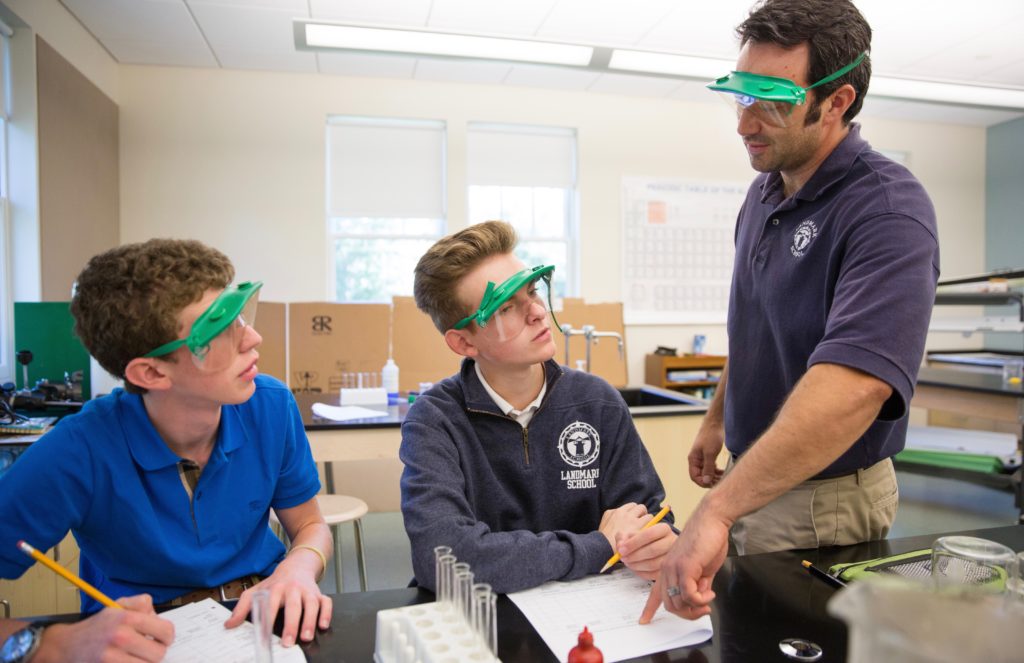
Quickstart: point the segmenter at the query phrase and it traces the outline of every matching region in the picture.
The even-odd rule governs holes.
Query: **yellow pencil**
[[[115,602],[97,589],[76,575],[56,563],[24,541],[19,541],[18,546],[20,550],[70,582],[95,600],[107,607],[122,609],[121,605]]]
[[[654,517],[654,518],[647,522],[641,529],[647,529],[660,522],[669,511],[671,507],[669,505],[665,505]],[[602,573],[616,564],[621,558],[620,554],[616,552],[606,563],[598,573]]]

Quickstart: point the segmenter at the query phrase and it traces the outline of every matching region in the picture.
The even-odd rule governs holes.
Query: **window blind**
[[[444,218],[445,213],[445,125],[442,121],[377,118],[331,117],[328,123],[328,215],[334,217]]]
[[[485,123],[470,123],[467,140],[468,166],[468,181],[470,185],[574,188],[576,180],[576,133],[574,129]]]

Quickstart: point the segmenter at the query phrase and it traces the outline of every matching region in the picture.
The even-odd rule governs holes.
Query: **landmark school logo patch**
[[[576,468],[583,468],[591,464],[599,457],[600,449],[600,438],[595,428],[584,422],[576,421],[565,428],[559,437],[558,444],[560,455],[566,463]],[[561,470],[561,479],[566,482],[566,489],[576,489],[595,488],[600,468],[586,469]]]
[[[812,241],[818,236],[818,229],[814,221],[808,219],[799,224],[793,236],[793,243],[791,247],[791,253],[796,257],[803,257]]]

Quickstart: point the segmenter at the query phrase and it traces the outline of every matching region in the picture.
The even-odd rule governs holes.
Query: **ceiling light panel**
[[[438,55],[442,56],[528,62],[574,66],[586,66],[590,61],[593,51],[592,47],[568,44],[443,33],[311,23],[306,23],[304,27],[305,45],[312,48],[334,48],[354,50]]]

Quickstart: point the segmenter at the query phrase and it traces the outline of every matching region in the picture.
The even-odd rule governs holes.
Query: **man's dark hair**
[[[748,42],[776,44],[790,49],[807,41],[809,48],[809,69],[806,80],[809,85],[852,63],[860,54],[870,50],[871,28],[859,11],[850,0],[764,0],[753,8],[749,16],[736,30],[743,46]],[[847,125],[859,112],[868,88],[871,72],[870,56],[866,56],[859,65],[839,78],[808,91],[811,98],[806,124],[816,122],[820,116],[820,103],[843,85],[851,84],[856,92],[856,98],[844,114],[843,121]]]

